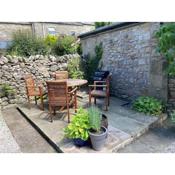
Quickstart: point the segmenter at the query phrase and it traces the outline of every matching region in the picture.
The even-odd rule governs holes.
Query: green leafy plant
[[[138,97],[135,101],[134,100],[133,107],[136,111],[146,113],[144,114],[155,115],[160,115],[163,111],[163,104],[158,100],[152,97],[144,96],[140,96],[142,97]]]
[[[90,127],[93,131],[98,132],[100,132],[101,127],[101,123],[102,117],[101,113],[97,107],[92,107],[94,106],[90,107],[88,110],[89,120]]]
[[[158,45],[157,49],[160,53],[161,54],[165,57],[168,63],[168,66],[167,71],[169,75],[174,76],[175,76],[175,23],[166,23],[160,27],[159,31],[156,32],[156,35],[155,35],[158,41]]]
[[[54,50],[54,51],[56,55],[61,55],[59,56],[67,54],[72,54],[77,52],[77,49],[79,45],[79,43],[78,43],[76,38],[72,36],[61,36],[63,37],[59,37],[55,45]]]
[[[88,111],[86,109],[80,108],[74,116],[71,122],[64,130],[65,135],[66,137],[71,139],[75,139],[79,138],[85,141],[86,140],[89,138],[89,132],[88,134],[89,126],[90,126],[89,123]]]
[[[106,26],[112,24],[112,22],[95,22],[95,27],[96,29],[100,27]]]
[[[45,44],[43,39],[42,38],[38,38],[31,33],[30,31],[20,31],[13,33],[12,42],[12,43],[7,50],[8,53],[12,55],[27,56],[35,55],[37,54],[41,54],[46,55],[48,52],[48,46]]]
[[[82,61],[82,65],[84,72],[85,77],[91,84],[92,82],[92,78],[96,70],[98,69],[99,63],[102,57],[103,53],[103,47],[101,42],[99,45],[96,45],[95,50],[95,55],[93,55],[93,56],[89,54],[85,56],[83,60]]]
[[[15,95],[15,91],[12,87],[7,84],[4,84],[0,85],[0,97],[10,97]]]
[[[68,70],[70,78],[77,79],[83,79],[84,75],[83,71],[81,69],[81,62],[79,57],[76,57],[76,58],[69,60],[68,65]]]

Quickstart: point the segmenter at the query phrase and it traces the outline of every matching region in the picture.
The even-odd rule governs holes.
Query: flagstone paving
[[[4,120],[2,116],[1,109],[0,111],[0,153],[19,153],[21,152],[20,148],[13,137],[9,129]]]
[[[111,97],[111,102],[110,106],[109,111],[106,112],[102,110],[108,117],[109,125],[109,132],[108,137],[106,143],[104,147],[100,152],[116,152],[146,132],[152,124],[158,123],[160,119],[159,117],[147,116],[138,113],[128,108],[122,106],[127,103],[122,100],[118,99],[114,97]],[[20,106],[19,104],[18,109],[41,134],[60,152],[82,153],[91,152],[97,152],[89,147],[81,147],[81,148],[74,146],[71,140],[65,138],[63,130],[66,125],[67,127],[67,117],[59,113],[54,117],[53,123],[49,122],[49,116],[47,106],[44,112],[40,110],[34,104],[30,110],[25,104]],[[88,100],[86,95],[83,99],[78,99],[78,105],[80,106],[87,107],[87,102]],[[97,102],[100,109],[104,108],[103,107],[103,100],[98,100]]]

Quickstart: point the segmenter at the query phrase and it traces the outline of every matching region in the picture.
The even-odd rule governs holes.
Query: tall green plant
[[[46,55],[48,52],[48,46],[45,44],[43,39],[42,38],[38,38],[29,31],[28,30],[24,30],[22,31],[18,31],[14,33],[13,34],[12,39],[12,43],[7,50],[8,53],[12,55],[27,56],[29,56],[39,54]]]
[[[68,70],[70,78],[77,79],[83,79],[84,75],[84,74],[81,68],[81,61],[79,57],[75,57],[77,58],[70,59],[68,63]]]
[[[96,132],[99,132],[101,128],[101,119],[102,119],[101,115],[102,117],[101,113],[97,107],[93,107],[93,106],[88,109],[89,120],[90,128]]]
[[[156,37],[158,41],[158,46],[157,48],[160,53],[165,57],[168,63],[168,66],[167,71],[169,75],[175,76],[175,23],[166,23],[160,27],[159,31],[156,32]]]
[[[86,55],[84,59],[82,61],[83,68],[84,70],[85,78],[91,83],[93,79],[92,78],[96,70],[98,69],[99,63],[102,57],[103,53],[103,47],[101,42],[99,45],[96,45],[95,50],[95,55],[89,55],[91,54]]]

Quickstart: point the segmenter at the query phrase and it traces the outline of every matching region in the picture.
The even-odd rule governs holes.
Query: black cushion
[[[96,77],[102,77],[104,79],[105,77],[106,79],[109,74],[109,71],[96,71],[94,75]]]

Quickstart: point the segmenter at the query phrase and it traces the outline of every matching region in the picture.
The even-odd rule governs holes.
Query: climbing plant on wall
[[[165,23],[167,24],[163,24],[160,28],[159,31],[156,32],[156,37],[158,40],[158,51],[164,56],[168,63],[167,71],[169,75],[174,76],[175,76],[175,23]]]

